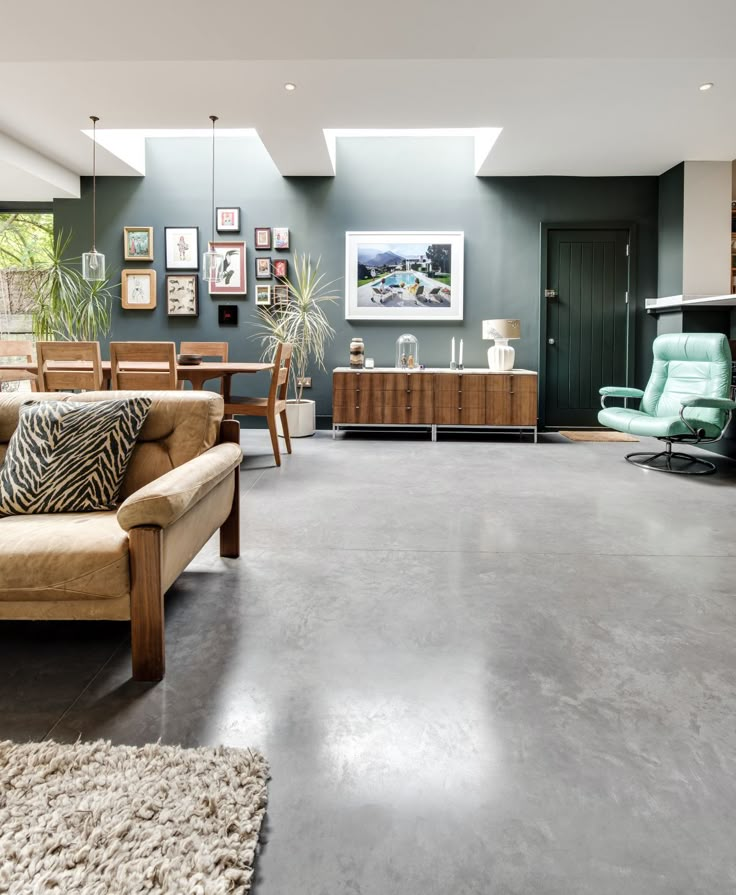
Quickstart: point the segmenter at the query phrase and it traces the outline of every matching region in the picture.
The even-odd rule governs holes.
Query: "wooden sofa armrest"
[[[239,465],[242,459],[242,452],[238,446],[230,443],[221,443],[197,457],[166,473],[138,490],[128,497],[118,509],[117,518],[121,528],[127,531],[139,526],[152,526],[167,528],[183,516]]]

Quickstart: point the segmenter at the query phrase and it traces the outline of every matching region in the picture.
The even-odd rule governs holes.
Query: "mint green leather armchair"
[[[633,388],[605,387],[600,389],[602,408],[598,416],[601,425],[626,433],[654,437],[665,442],[667,448],[660,452],[638,452],[626,455],[626,460],[643,468],[686,474],[708,474],[716,471],[715,465],[709,461],[691,454],[671,451],[673,444],[707,444],[720,440],[727,426],[736,403],[729,398],[731,383],[731,352],[726,335],[714,333],[662,335],[655,339],[653,346],[654,361],[651,375],[645,391]],[[640,399],[639,409],[606,406],[606,398]]]

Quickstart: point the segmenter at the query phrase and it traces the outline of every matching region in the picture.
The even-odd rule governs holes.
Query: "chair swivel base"
[[[716,466],[710,461],[685,453],[672,451],[672,445],[668,443],[666,450],[659,452],[637,452],[628,454],[624,457],[628,462],[641,468],[656,471],[688,475],[704,475],[716,473]]]

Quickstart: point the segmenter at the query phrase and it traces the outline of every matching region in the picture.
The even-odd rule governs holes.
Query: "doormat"
[[[117,895],[211,892],[226,895],[245,895],[250,889],[261,826],[266,808],[268,769],[264,758],[256,752],[226,747],[187,749],[156,744],[137,748],[98,741],[65,745],[49,742],[30,744],[0,742],[0,891],[12,893],[49,891],[87,895],[113,891]]]
[[[579,442],[639,442],[639,438],[633,436],[628,434],[615,431],[601,430],[583,430],[579,431],[569,430],[559,430],[559,434],[572,441]]]

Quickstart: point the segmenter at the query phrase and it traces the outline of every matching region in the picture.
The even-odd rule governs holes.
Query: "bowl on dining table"
[[[192,366],[201,364],[203,358],[201,355],[191,354],[179,354],[177,357],[177,362],[181,365],[192,365]]]

